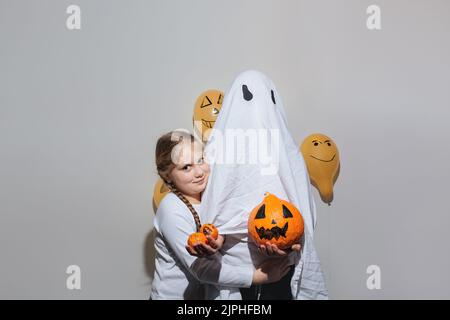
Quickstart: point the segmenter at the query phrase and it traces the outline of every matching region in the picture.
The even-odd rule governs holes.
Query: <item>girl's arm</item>
[[[158,213],[158,230],[164,238],[178,261],[196,278],[201,282],[232,287],[250,287],[254,279],[254,271],[253,266],[233,266],[221,263],[221,254],[216,254],[203,258],[197,258],[189,254],[185,248],[189,235],[195,231],[192,215],[187,214],[183,207],[171,206],[163,206]]]

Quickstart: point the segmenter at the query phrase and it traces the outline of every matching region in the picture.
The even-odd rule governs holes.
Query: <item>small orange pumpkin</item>
[[[293,244],[298,243],[304,231],[304,222],[301,214],[297,208],[292,204],[270,193],[266,193],[264,199],[259,205],[254,208],[250,214],[248,222],[248,232],[257,245],[266,244],[275,244],[278,248],[283,249],[290,248]]]
[[[191,248],[192,247],[201,243],[207,244],[207,239],[203,232],[197,232],[192,234],[191,234],[188,239],[188,244]]]
[[[218,238],[219,232],[218,234],[218,229],[212,224],[203,224],[201,227],[200,232],[201,232],[206,235],[205,236],[209,235],[214,239],[216,240]]]

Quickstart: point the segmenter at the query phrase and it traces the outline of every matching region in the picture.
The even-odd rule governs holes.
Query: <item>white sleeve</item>
[[[158,213],[158,226],[159,231],[176,256],[175,258],[196,278],[201,282],[231,287],[251,287],[253,276],[253,266],[233,266],[221,263],[222,254],[218,253],[205,258],[198,258],[190,255],[186,250],[187,240],[190,234],[196,231],[193,217],[189,209],[184,204],[173,201],[162,201]]]

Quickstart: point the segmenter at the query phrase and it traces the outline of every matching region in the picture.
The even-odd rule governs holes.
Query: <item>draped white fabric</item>
[[[328,298],[318,257],[313,244],[313,234],[316,221],[316,210],[311,191],[311,186],[303,158],[287,127],[287,121],[281,98],[271,80],[259,71],[247,71],[240,74],[226,93],[221,110],[205,149],[206,159],[211,165],[210,179],[202,197],[201,215],[203,223],[214,223],[222,234],[236,234],[247,235],[247,223],[249,214],[263,199],[265,192],[269,192],[292,203],[300,210],[305,222],[305,234],[302,240],[302,252],[295,257],[296,269],[291,282],[293,296],[297,299],[313,299]],[[254,256],[258,254],[252,251],[251,246],[239,248],[242,244],[230,248],[230,256],[246,255]],[[242,256],[242,263],[255,260]],[[228,259],[226,254],[223,259]]]

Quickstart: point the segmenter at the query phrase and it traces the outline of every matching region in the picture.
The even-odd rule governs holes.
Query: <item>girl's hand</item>
[[[289,259],[284,258],[282,259],[271,259],[267,260],[262,264],[254,271],[252,284],[255,285],[270,283],[278,281],[286,275],[290,269]]]
[[[269,256],[286,256],[289,252],[294,251],[300,252],[301,248],[301,244],[298,243],[293,245],[292,247],[286,250],[282,250],[280,249],[274,244],[273,244],[268,243],[264,245],[260,245],[258,248],[259,251]]]
[[[224,236],[220,235],[219,234],[217,239],[212,238],[209,234],[207,237],[208,241],[208,244],[201,243],[196,245],[192,247],[188,246],[186,246],[186,250],[187,250],[189,254],[199,257],[203,257],[215,254],[218,251],[222,248],[224,241]]]

